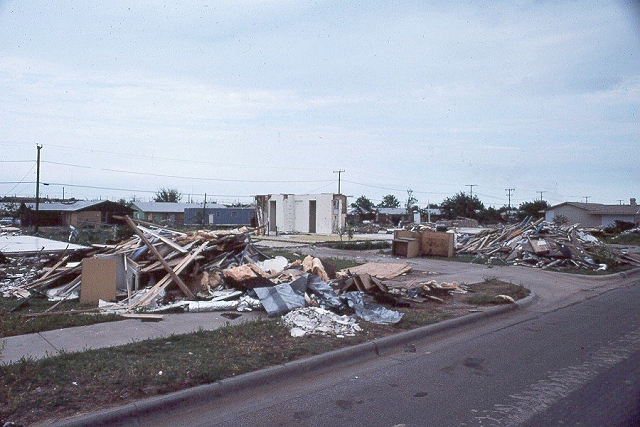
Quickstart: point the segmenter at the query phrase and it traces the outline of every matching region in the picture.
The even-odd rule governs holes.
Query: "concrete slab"
[[[76,250],[85,250],[90,248],[83,246],[70,243],[52,240],[40,237],[23,235],[14,236],[12,235],[4,235],[0,237],[0,252],[6,255],[22,255],[43,252],[47,253],[54,252],[61,252],[67,250],[75,251]]]
[[[4,348],[0,353],[0,364],[17,362],[22,358],[32,358],[37,359],[52,356],[58,354],[57,349],[38,333],[25,335],[10,337],[0,339],[0,349]]]

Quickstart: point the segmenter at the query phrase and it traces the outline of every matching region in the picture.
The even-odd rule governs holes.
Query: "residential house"
[[[548,208],[545,212],[545,220],[551,222],[561,215],[568,220],[570,224],[578,223],[584,227],[606,227],[615,225],[615,221],[622,221],[636,224],[640,224],[640,206],[637,205],[635,198],[630,198],[630,204],[622,205],[609,205],[593,203],[565,202]]]
[[[346,196],[340,194],[325,193],[312,195],[277,194],[256,196],[256,213],[259,226],[264,226],[263,231],[268,234],[281,232],[286,233],[296,233],[336,234],[345,228],[347,203]]]
[[[185,209],[192,208],[198,208],[202,209],[202,204],[194,203],[166,202],[133,202],[131,206],[133,210],[133,215],[134,219],[145,221],[157,224],[175,226],[185,224]],[[207,207],[223,207],[223,205],[211,204],[207,204]]]
[[[116,218],[132,214],[133,210],[119,203],[106,200],[102,201],[78,201],[43,203],[39,203],[37,213],[35,203],[26,203],[21,206],[20,213],[20,219],[23,226],[35,225],[44,226],[73,226],[77,228],[89,227],[93,227],[106,224],[115,224],[124,222],[120,219]]]
[[[407,213],[407,209],[403,208],[397,208],[381,207],[377,208],[376,215],[376,222],[383,225],[386,224],[392,224],[396,226],[402,221],[413,222],[413,213]]]

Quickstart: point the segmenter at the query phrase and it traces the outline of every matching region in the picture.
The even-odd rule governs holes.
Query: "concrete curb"
[[[415,341],[450,330],[471,324],[480,320],[493,317],[531,305],[539,298],[533,293],[515,303],[489,309],[485,311],[455,318],[360,344],[248,373],[232,378],[225,379],[212,384],[203,385],[157,397],[143,400],[115,408],[72,418],[52,424],[53,427],[112,426],[123,425],[135,425],[137,419],[147,415],[176,410],[186,405],[197,403],[204,403],[214,398],[268,385],[304,374],[324,369],[340,363],[372,359]]]

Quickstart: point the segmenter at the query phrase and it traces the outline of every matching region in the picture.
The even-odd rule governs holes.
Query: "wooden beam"
[[[167,272],[176,283],[186,296],[191,299],[196,299],[195,295],[191,291],[177,275],[165,260],[162,256],[146,237],[142,231],[136,226],[129,216],[124,216],[125,220],[130,227],[142,240],[156,258],[163,266]]]

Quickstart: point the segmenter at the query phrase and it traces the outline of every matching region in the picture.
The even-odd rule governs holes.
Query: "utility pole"
[[[585,203],[588,203],[588,200],[590,196],[583,196],[585,199]]]
[[[202,223],[203,227],[205,225],[206,209],[207,198],[207,194],[205,192],[204,196],[203,209],[202,219]]]
[[[333,173],[338,173],[338,193],[340,196],[341,192],[341,173],[345,172],[345,170],[334,170]]]
[[[511,195],[512,191],[515,191],[515,188],[509,188],[504,190],[508,192],[508,209],[510,215],[511,207]]]
[[[473,216],[473,187],[478,185],[474,184],[469,184],[465,186],[471,187],[470,188],[470,193],[469,202],[470,206],[467,207],[468,211],[469,218],[472,218]]]
[[[619,205],[622,205],[623,200],[622,199],[618,199],[619,203]]]
[[[537,193],[540,193],[540,200],[542,203],[543,199],[543,193],[547,192],[545,191],[537,191]]]
[[[37,161],[36,184],[36,189],[35,212],[35,232],[38,233],[39,213],[39,197],[40,175],[40,152],[43,146],[37,143]]]
[[[468,184],[470,185],[465,185],[469,187],[470,187],[470,199],[473,199],[473,187],[478,185],[474,184]]]

